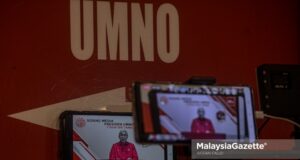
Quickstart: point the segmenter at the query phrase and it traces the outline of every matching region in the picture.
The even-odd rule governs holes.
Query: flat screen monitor
[[[136,143],[134,136],[132,115],[128,113],[117,113],[95,112],[79,112],[69,111],[62,114],[61,122],[62,142],[62,155],[63,159],[72,160],[105,160],[130,159],[135,160],[139,159],[150,160],[156,159],[159,160],[169,160],[173,159],[173,151],[172,146],[148,144],[142,144]]]

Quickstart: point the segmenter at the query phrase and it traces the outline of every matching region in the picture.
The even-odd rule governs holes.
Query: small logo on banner
[[[81,128],[85,127],[86,123],[85,119],[81,117],[80,117],[76,119],[75,123],[77,127]]]
[[[164,96],[159,99],[161,100],[159,100],[161,105],[167,105],[168,103],[168,98]]]

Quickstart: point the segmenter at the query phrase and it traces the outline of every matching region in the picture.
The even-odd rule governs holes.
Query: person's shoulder
[[[112,145],[114,148],[114,146],[118,146],[119,144],[119,142],[117,142]]]
[[[135,146],[133,143],[129,142],[127,143],[131,146]]]
[[[205,121],[207,123],[212,124],[212,121],[211,120],[206,118]]]
[[[205,120],[210,122],[212,121],[208,118],[205,118]]]
[[[197,123],[202,121],[198,118],[194,118],[192,121],[192,123]]]

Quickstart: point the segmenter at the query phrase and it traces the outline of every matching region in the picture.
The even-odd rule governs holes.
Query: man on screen
[[[198,115],[199,116],[192,121],[191,130],[192,133],[199,133],[210,134],[214,134],[215,132],[212,122],[209,119],[205,118],[205,112],[204,108],[199,108],[197,111]]]
[[[119,133],[119,139],[120,141],[112,145],[110,152],[109,159],[112,160],[138,160],[138,155],[136,150],[134,144],[127,142],[128,136],[128,134],[126,130],[121,130]]]

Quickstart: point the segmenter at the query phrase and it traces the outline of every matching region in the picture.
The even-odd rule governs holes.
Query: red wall
[[[154,62],[112,61],[100,61],[94,56],[86,61],[80,61],[72,56],[70,45],[69,0],[29,0],[25,1],[19,0],[13,1],[3,0],[0,6],[0,29],[1,33],[0,44],[0,121],[1,153],[2,159],[37,159],[52,160],[57,158],[57,131],[7,117],[7,115],[48,105],[83,96],[123,86],[129,86],[133,80],[155,80],[184,81],[192,75],[215,76],[219,83],[234,84],[250,84],[255,90],[256,102],[258,106],[257,96],[255,70],[258,65],[265,63],[276,63],[299,64],[300,60],[299,49],[299,3],[295,0],[230,0],[222,1],[212,0],[190,1],[173,0],[167,1],[146,1],[154,3],[154,12],[162,2],[171,3],[177,8],[180,20],[180,56],[174,63],[166,64],[159,60],[156,55]],[[264,138],[289,138],[292,126],[286,123],[272,120],[266,127],[260,136]]]

